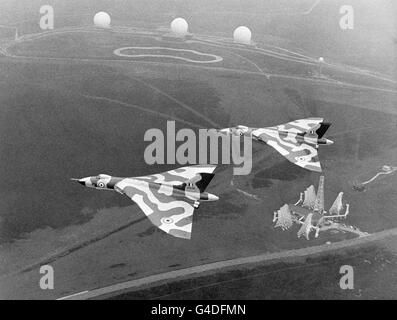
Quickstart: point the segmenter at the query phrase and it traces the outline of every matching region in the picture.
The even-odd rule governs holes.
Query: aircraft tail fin
[[[319,125],[321,126],[316,130],[317,137],[318,135],[318,139],[321,139],[324,135],[331,125],[331,123],[323,122]]]
[[[199,173],[191,179],[182,184],[181,189],[185,189],[188,187],[192,188],[196,187],[201,193],[204,192],[207,187],[215,175],[216,174],[210,173]]]

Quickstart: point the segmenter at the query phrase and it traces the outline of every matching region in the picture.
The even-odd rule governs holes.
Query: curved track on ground
[[[195,35],[192,39],[185,42],[192,43],[196,42],[226,49],[230,52],[232,50],[255,53],[287,61],[311,65],[318,65],[317,59],[304,54],[276,46],[266,44],[263,48],[256,45],[242,46],[234,43],[229,38],[208,36],[204,35]],[[9,41],[0,45],[0,54],[10,58],[40,59],[74,61],[109,61],[113,59],[96,58],[44,57],[25,56],[15,55],[9,52],[8,49],[21,42],[32,41],[45,37],[71,33],[100,33],[105,31],[95,28],[72,27],[68,28],[43,32],[35,34],[24,35],[15,40]],[[204,64],[219,62],[220,56],[203,53],[199,53],[201,54],[214,56],[216,59],[204,62],[199,62],[195,60],[189,61],[194,63],[186,67],[196,67],[212,69],[219,69],[250,74],[264,75],[268,78],[271,76],[285,78],[313,81],[320,83],[335,84],[342,86],[353,86],[365,89],[383,90],[380,88],[363,86],[337,81],[331,81],[328,79],[301,77],[297,77],[289,75],[274,74],[270,72],[265,72],[248,58],[239,54],[231,53],[249,62],[254,66],[258,72],[245,70],[220,67],[208,67]],[[336,63],[324,62],[324,66],[349,73],[378,79],[390,83],[397,84],[397,81],[389,78],[382,74],[376,73],[350,66]],[[163,33],[150,31],[143,29],[124,27],[115,27],[111,31],[117,33],[129,33],[138,36],[149,37],[147,36],[158,37]],[[163,62],[134,61],[134,63],[149,63],[168,64]],[[168,58],[172,57],[175,59],[183,60],[180,56],[164,55]],[[384,91],[397,93],[397,91],[385,89]],[[124,61],[121,59],[114,59],[116,61]],[[170,49],[173,50],[188,50],[182,49]],[[127,47],[114,50],[126,49]],[[199,64],[197,67],[193,64]]]
[[[172,48],[162,47],[125,47],[114,50],[113,52],[116,56],[130,58],[164,58],[168,59],[181,60],[186,62],[202,64],[215,63],[223,61],[222,57],[217,55],[200,52],[195,50],[187,49]],[[174,55],[178,53],[186,53],[203,57],[208,57],[213,58],[210,60],[195,60],[180,56]],[[148,51],[164,51],[164,54],[150,53],[133,54],[123,53],[123,51],[130,51],[128,50],[137,51],[143,50]]]

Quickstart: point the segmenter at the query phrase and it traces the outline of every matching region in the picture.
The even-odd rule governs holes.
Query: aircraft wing
[[[216,168],[216,165],[195,165],[183,167],[157,174],[139,177],[133,179],[148,181],[156,183],[169,185],[174,186],[181,185],[188,180],[195,178],[198,174],[203,173],[212,174]]]
[[[322,171],[318,156],[318,152],[316,148],[309,144],[308,144],[301,140],[296,139],[297,133],[291,132],[280,131],[269,128],[260,128],[252,131],[252,135],[254,139],[261,141],[271,146],[291,162],[303,168],[313,171],[318,172]]]
[[[148,181],[144,181],[140,179],[130,178],[126,178],[116,184],[118,190],[128,196],[136,203],[155,226],[167,233],[175,237],[187,239],[191,238],[193,214],[194,208],[191,202],[180,200],[176,200],[173,196],[174,188],[170,185],[162,185],[158,188],[153,188]]]
[[[323,123],[323,118],[304,118],[306,119],[301,119],[290,122],[276,126],[277,130],[281,131],[297,133],[302,133],[300,134],[306,133],[310,131],[315,131],[319,128],[320,128],[322,121]]]

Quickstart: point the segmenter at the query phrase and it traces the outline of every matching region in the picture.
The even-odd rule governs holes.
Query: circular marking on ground
[[[189,62],[194,63],[202,64],[215,63],[223,61],[223,58],[220,56],[212,54],[200,52],[195,50],[187,49],[170,48],[162,47],[125,47],[117,49],[112,52],[117,56],[121,57],[134,58],[144,58],[149,57],[156,58],[167,58]],[[196,60],[182,56],[183,54],[193,56],[208,57],[208,60]],[[122,53],[129,50],[130,51],[132,50],[136,52],[141,51],[161,51],[164,53],[130,53]],[[175,54],[180,52],[181,56],[175,55]]]

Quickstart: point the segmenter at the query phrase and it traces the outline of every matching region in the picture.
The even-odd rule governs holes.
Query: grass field
[[[256,300],[267,299],[287,300],[334,299],[370,300],[383,299],[393,299],[397,298],[396,281],[396,253],[389,247],[395,247],[397,240],[393,237],[368,246],[363,246],[353,249],[343,250],[335,254],[312,257],[293,261],[248,267],[190,280],[186,280],[164,285],[149,289],[101,297],[105,299],[122,299],[126,300],[137,299],[206,300],[237,300],[252,299]],[[350,265],[354,271],[353,289],[341,290],[340,281],[343,276],[340,272],[341,266]],[[321,273],[321,277],[316,276]]]
[[[176,268],[265,252],[274,252],[337,241],[353,236],[345,233],[327,233],[314,240],[297,239],[295,229],[289,232],[276,231],[272,225],[273,212],[287,202],[296,201],[301,191],[311,184],[318,184],[318,175],[292,165],[270,147],[255,145],[255,164],[252,175],[232,178],[231,169],[223,165],[208,190],[220,196],[220,201],[202,205],[195,214],[192,241],[171,238],[155,229],[131,201],[116,194],[84,189],[70,182],[69,178],[106,173],[118,176],[137,176],[168,170],[178,165],[146,165],[143,156],[147,143],[143,141],[144,132],[151,128],[166,129],[166,120],[176,120],[178,128],[193,128],[225,127],[240,124],[257,127],[274,125],[305,117],[320,116],[333,123],[327,135],[336,142],[333,146],[319,148],[320,158],[324,168],[325,179],[326,205],[330,206],[339,191],[345,191],[345,200],[352,205],[348,223],[370,233],[396,227],[397,185],[395,174],[373,182],[365,192],[360,193],[352,190],[352,183],[358,177],[375,175],[383,164],[396,166],[396,128],[397,124],[395,83],[379,77],[341,67],[336,54],[331,65],[324,69],[325,80],[312,75],[318,67],[312,63],[318,52],[308,53],[303,63],[298,61],[292,39],[278,38],[275,44],[289,44],[287,57],[276,54],[274,47],[271,55],[227,45],[219,41],[214,45],[202,40],[176,44],[153,37],[103,32],[64,32],[14,44],[8,51],[12,56],[0,58],[0,72],[6,76],[0,81],[0,134],[4,142],[0,143],[1,174],[0,224],[1,298],[53,298],[91,288]],[[188,49],[222,56],[224,61],[202,67],[192,63],[149,59],[139,61],[116,57],[112,51],[125,46],[159,46]],[[54,266],[57,280],[54,292],[43,291],[38,288],[38,265],[47,262]],[[366,63],[376,75],[384,68],[368,58]],[[305,43],[299,52],[311,52],[311,46]],[[238,189],[257,196],[259,201],[241,193]]]

